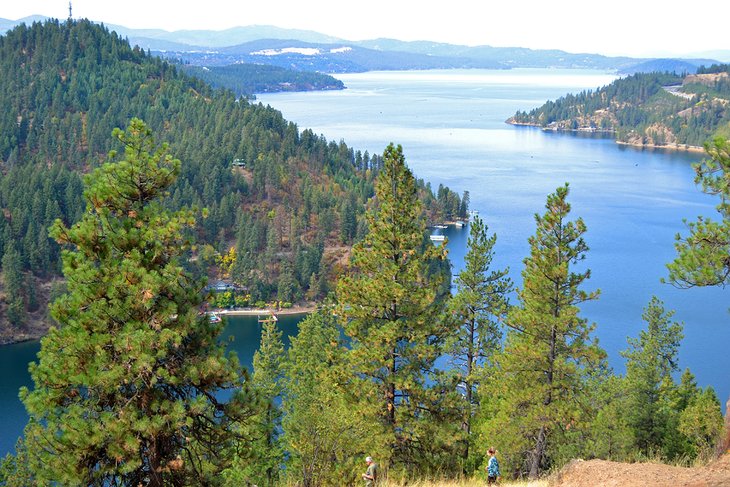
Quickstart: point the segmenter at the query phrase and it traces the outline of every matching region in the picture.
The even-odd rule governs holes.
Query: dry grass
[[[404,483],[387,481],[382,484],[378,484],[384,487],[484,487],[487,481],[480,479],[465,479],[463,480],[445,480],[441,481],[435,480],[427,480]],[[501,487],[547,487],[548,483],[546,479],[530,482],[515,482],[503,481],[498,484]]]

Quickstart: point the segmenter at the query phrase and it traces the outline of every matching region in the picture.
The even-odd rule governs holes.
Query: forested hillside
[[[537,214],[517,287],[508,268],[495,265],[497,237],[477,215],[470,224],[465,263],[452,294],[446,248],[426,239],[429,220],[454,218],[465,213],[469,201],[440,186],[435,194],[411,173],[401,145],[390,144],[378,158],[299,130],[274,110],[214,90],[87,22],[52,23],[17,28],[1,41],[4,105],[1,190],[2,218],[3,313],[18,331],[25,325],[38,283],[58,274],[58,251],[45,232],[64,245],[62,260],[66,288],[50,307],[58,326],[50,330],[29,370],[34,386],[19,388],[29,419],[14,453],[0,460],[0,485],[207,486],[343,486],[377,478],[408,486],[424,479],[462,479],[487,471],[494,477],[540,479],[575,458],[700,462],[712,457],[725,425],[714,389],[700,387],[689,368],[680,373],[678,360],[684,327],[660,298],[651,297],[643,311],[641,331],[627,339],[625,375],[614,374],[593,331],[599,326],[583,316],[582,306],[601,296],[592,284],[586,223],[572,212],[568,182],[555,189]],[[211,265],[228,274],[244,293],[227,299],[246,301],[329,296],[301,322],[287,349],[275,319],[262,320],[260,342],[250,375],[224,346],[223,326],[202,313],[204,276]],[[702,191],[717,196],[720,221],[699,218],[676,243],[677,259],[669,265],[669,281],[680,287],[728,285],[727,235],[730,228],[726,175],[730,162],[730,143],[718,139],[696,171]],[[497,444],[500,467],[485,458]]]
[[[700,146],[715,136],[730,137],[730,65],[714,65],[710,68],[699,68],[696,74],[680,75],[672,73],[659,73],[637,74],[620,79],[602,88],[582,92],[576,95],[570,94],[528,112],[518,112],[507,121],[511,123],[538,126],[548,130],[567,131],[605,132],[614,134],[618,141],[634,145],[679,148],[686,146]]]
[[[543,214],[537,214],[519,289],[514,288],[508,269],[492,266],[497,238],[477,215],[470,224],[467,255],[453,295],[442,285],[449,279],[445,248],[423,240],[426,224],[418,186],[400,146],[388,145],[365,216],[369,230],[352,248],[350,259],[327,302],[300,322],[287,350],[276,319],[263,320],[251,376],[240,367],[235,353],[224,353],[223,326],[199,313],[203,283],[180,266],[194,240],[180,229],[194,226],[198,211],[164,209],[158,201],[179,175],[180,163],[141,120],[133,119],[126,131],[115,129],[114,138],[125,150],[84,178],[85,193],[93,203],[72,228],[57,220],[50,233],[68,246],[62,257],[69,290],[50,306],[59,326],[42,339],[38,360],[29,366],[35,387],[19,389],[30,418],[14,453],[0,460],[0,485],[270,486],[350,486],[378,477],[382,485],[420,485],[421,480],[477,479],[487,466],[491,477],[540,479],[576,457],[635,461],[650,458],[682,463],[710,459],[724,428],[719,402],[712,388],[701,389],[688,368],[677,382],[677,357],[684,328],[655,296],[645,308],[643,329],[627,342],[625,375],[614,375],[580,307],[601,294],[589,288],[590,269],[576,266],[587,256],[586,223],[572,216],[567,183],[548,196]],[[708,277],[696,258],[682,258],[672,268],[674,278]],[[718,144],[708,167],[728,161],[725,145]],[[499,444],[499,467],[485,457],[489,445]],[[701,476],[725,484],[727,471]],[[690,239],[682,256],[695,257],[694,239]],[[727,227],[727,219],[721,226],[692,227],[693,232]]]
[[[296,71],[282,67],[258,64],[234,64],[226,66],[203,67],[186,65],[185,69],[188,73],[205,81],[214,87],[228,89],[240,96],[250,96],[256,93],[291,91],[331,90],[344,89],[344,82],[326,74],[303,71]]]
[[[67,225],[79,219],[84,209],[81,175],[100,165],[111,148],[111,129],[126,126],[132,117],[142,118],[183,163],[180,176],[164,202],[170,209],[188,205],[206,208],[207,216],[197,228],[199,245],[189,265],[202,274],[233,246],[240,257],[230,276],[245,292],[246,302],[278,300],[293,302],[304,297],[317,298],[327,291],[332,272],[351,244],[366,231],[363,215],[366,200],[373,194],[373,180],[382,158],[355,151],[343,143],[330,142],[283,119],[279,111],[237,98],[231,91],[214,90],[202,81],[185,75],[175,66],[129,46],[125,40],[88,21],[50,22],[19,26],[0,38],[0,103],[4,108],[0,114],[0,253],[3,271],[2,327],[5,337],[38,335],[33,325],[44,317],[48,296],[62,290],[62,283],[50,284],[60,273],[59,248],[48,236],[48,227],[58,217]],[[441,219],[461,208],[461,199],[448,190],[434,196],[421,184],[431,217]]]

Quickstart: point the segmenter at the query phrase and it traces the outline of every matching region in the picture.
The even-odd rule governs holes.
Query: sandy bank
[[[255,316],[272,314],[272,312],[277,315],[291,315],[308,314],[314,312],[317,306],[311,305],[305,306],[296,306],[289,308],[279,310],[265,309],[253,309],[249,308],[225,310],[215,310],[213,311],[221,315],[238,316]]]
[[[617,140],[616,143],[620,145],[638,148],[655,149],[678,151],[690,152],[695,153],[705,153],[704,147],[681,144],[659,145],[651,144],[626,142]]]
[[[704,147],[677,143],[673,144],[661,145],[642,143],[638,143],[616,140],[614,140],[616,144],[631,147],[645,149],[656,149],[697,153],[705,153]],[[591,133],[609,135],[615,134],[615,131],[609,130],[586,128],[571,129],[555,127],[542,127],[540,124],[527,122],[516,122],[508,119],[506,123],[517,126],[538,128],[547,132],[587,133]]]

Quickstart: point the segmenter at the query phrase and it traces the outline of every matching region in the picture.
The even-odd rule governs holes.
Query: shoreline
[[[699,153],[705,153],[704,147],[678,143],[667,145],[662,145],[628,142],[614,139],[614,142],[619,145],[631,147],[639,149],[654,149],[686,152]],[[536,123],[508,121],[504,122],[513,126],[537,128],[546,132],[554,132],[558,133],[562,132],[571,133],[585,133],[611,135],[617,133],[613,130],[581,128],[575,129],[568,129],[544,127]]]
[[[222,310],[211,310],[219,315],[242,316],[252,316],[273,314],[271,309],[253,309],[246,308],[242,309]],[[0,348],[5,346],[19,344],[29,342],[39,342],[47,333],[43,333],[38,336],[31,334],[26,334],[16,337],[4,337],[0,338]],[[273,311],[274,315],[301,315],[310,314],[316,310],[317,306],[313,304],[306,306],[295,306],[285,309]]]
[[[21,338],[3,338],[0,342],[0,347],[8,346],[9,345],[13,345],[30,342],[35,341],[40,341],[45,335],[35,337],[37,336],[25,336]]]
[[[662,145],[626,142],[624,141],[615,140],[615,144],[636,148],[656,150],[665,150],[696,153],[705,153],[704,147],[678,143],[670,145]]]
[[[246,308],[238,309],[211,310],[211,312],[221,315],[240,316],[251,316],[275,314],[276,315],[291,315],[310,314],[316,310],[316,306],[293,306],[295,307],[279,310]]]

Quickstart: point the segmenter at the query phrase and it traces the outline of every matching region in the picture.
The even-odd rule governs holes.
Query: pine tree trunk
[[[148,487],[163,487],[163,482],[161,474],[161,464],[159,446],[157,437],[154,437],[151,442],[151,446],[149,454],[149,460],[150,470]]]
[[[725,430],[725,435],[719,445],[718,456],[730,453],[730,400],[729,398],[726,404],[725,425],[724,432]]]
[[[387,387],[386,398],[386,418],[387,424],[392,428],[395,424],[396,419],[395,410],[395,396],[396,390],[394,379],[396,372],[396,355],[394,349],[391,353],[391,364],[389,372],[389,376],[391,380]]]
[[[540,473],[540,467],[545,454],[547,438],[547,428],[543,424],[539,431],[534,452],[530,462],[529,479],[536,480]],[[549,367],[547,377],[548,393],[543,403],[546,408],[552,403],[552,388],[554,377],[554,366],[556,358],[556,346],[557,334],[554,326],[551,332],[551,338],[549,360]]]
[[[541,426],[538,436],[536,446],[530,460],[529,480],[535,480],[538,478],[540,471],[540,465],[545,452],[546,440],[546,430],[545,426]]]
[[[465,446],[463,456],[464,460],[468,459],[470,442],[471,428],[471,421],[473,394],[472,386],[473,387],[471,378],[474,367],[475,355],[474,348],[476,327],[473,319],[470,325],[470,346],[467,352],[467,367],[465,383],[466,391],[465,397],[467,410],[462,427],[463,430],[466,434]]]

